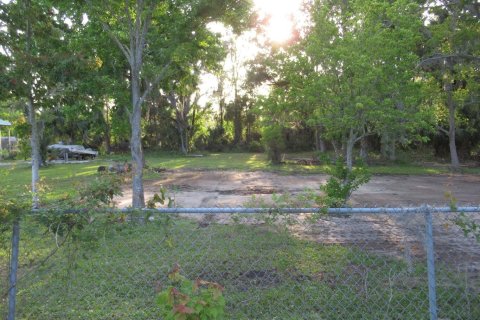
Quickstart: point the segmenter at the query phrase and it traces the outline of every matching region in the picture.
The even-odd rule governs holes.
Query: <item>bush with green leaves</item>
[[[36,215],[37,220],[48,228],[48,230],[58,236],[62,237],[66,240],[69,236],[78,237],[83,235],[79,234],[89,225],[92,225],[95,220],[103,219],[106,223],[118,220],[111,213],[97,214],[101,211],[113,207],[113,198],[117,195],[121,195],[121,185],[123,180],[122,176],[110,174],[102,174],[89,181],[89,183],[79,189],[76,194],[67,194],[62,198],[54,202],[49,204]],[[96,233],[92,230],[92,234]]]
[[[278,164],[282,162],[282,156],[285,151],[286,147],[284,139],[283,128],[279,125],[271,125],[263,128],[262,137],[262,141],[264,144],[268,157],[274,164]]]
[[[473,237],[477,240],[476,241],[480,243],[480,225],[474,221],[471,217],[467,216],[465,213],[461,213],[454,221],[454,222],[463,232],[466,238],[467,237]]]
[[[248,145],[247,150],[248,148],[248,152],[252,152],[256,153],[265,152],[264,147],[260,141],[251,141]]]
[[[370,180],[370,175],[366,168],[361,164],[355,168],[349,170],[343,159],[339,158],[336,162],[334,168],[329,171],[330,177],[324,185],[320,186],[321,191],[325,194],[317,198],[317,203],[322,207],[343,207],[345,206],[353,191],[357,190],[362,185],[366,183]]]
[[[167,288],[160,292],[157,299],[157,303],[162,307],[163,313],[162,315],[165,320],[213,320],[225,318],[225,300],[222,293],[224,288],[216,283],[198,279],[194,281],[188,279],[180,274],[180,268],[177,264],[168,276],[171,283]]]

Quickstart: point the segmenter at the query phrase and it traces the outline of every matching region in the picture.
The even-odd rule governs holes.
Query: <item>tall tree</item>
[[[284,119],[302,119],[313,128],[322,130],[322,136],[332,141],[336,152],[345,156],[347,168],[352,169],[354,157],[354,146],[367,136],[373,134],[387,138],[385,144],[390,146],[391,157],[394,157],[394,146],[399,141],[408,142],[412,137],[416,137],[422,128],[428,126],[424,110],[419,108],[419,86],[415,81],[415,66],[419,60],[414,51],[420,40],[419,32],[422,25],[420,8],[416,2],[409,0],[392,1],[340,0],[338,1],[316,1],[312,7],[312,26],[305,39],[298,44],[276,54],[269,68],[270,76],[277,89],[272,92],[269,106],[287,115]]]
[[[440,1],[426,1],[428,15],[427,20],[429,32],[427,46],[424,58],[420,63],[420,67],[432,77],[440,90],[436,93],[443,102],[448,111],[448,128],[444,128],[440,122],[438,129],[448,136],[452,169],[458,169],[460,164],[457,148],[457,118],[465,103],[465,88],[475,88],[478,83],[478,78],[474,76],[480,65],[480,7],[477,1],[472,0],[462,1],[442,0]],[[471,92],[470,97],[479,95]]]
[[[38,207],[39,203],[37,184],[39,180],[39,168],[42,162],[40,152],[40,126],[37,118],[39,113],[49,108],[63,91],[65,84],[58,76],[69,64],[72,60],[70,56],[63,51],[68,26],[50,1],[32,0],[20,0],[0,4],[0,15],[4,27],[1,32],[2,55],[6,56],[9,60],[8,74],[9,80],[9,93],[16,99],[18,103],[23,105],[31,128],[30,140],[32,153],[32,191],[33,207]]]
[[[392,2],[386,1],[322,1],[318,2],[313,17],[314,27],[308,39],[307,54],[311,58],[316,70],[312,75],[309,97],[318,105],[315,114],[319,121],[325,128],[331,139],[340,140],[345,151],[347,167],[351,169],[353,164],[353,147],[366,136],[374,133],[382,135],[388,134],[399,135],[390,129],[396,123],[401,123],[405,128],[409,121],[418,124],[411,116],[416,111],[415,102],[418,98],[413,81],[414,77],[414,67],[417,60],[413,51],[418,40],[421,24],[419,7],[414,1],[404,0]]]
[[[129,116],[131,125],[131,138],[130,143],[133,162],[132,199],[132,206],[136,208],[143,207],[145,203],[143,187],[143,173],[144,159],[141,139],[142,135],[141,124],[142,106],[146,98],[168,72],[168,68],[173,61],[175,49],[183,42],[188,41],[195,35],[196,28],[203,27],[209,22],[217,19],[230,23],[240,23],[248,11],[248,3],[241,1],[228,1],[208,0],[195,2],[187,1],[180,1],[128,0],[120,1],[90,2],[90,14],[92,18],[101,21],[105,30],[124,55],[129,65],[129,82],[131,97],[131,108]]]

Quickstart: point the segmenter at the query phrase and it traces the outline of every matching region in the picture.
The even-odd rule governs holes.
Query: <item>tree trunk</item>
[[[343,156],[342,154],[341,145],[340,147],[338,141],[334,140],[331,142],[334,150],[336,160],[337,158],[338,160],[338,158]]]
[[[35,209],[39,207],[39,200],[38,191],[37,187],[39,179],[39,169],[41,161],[40,148],[40,144],[38,132],[38,127],[35,114],[35,110],[34,105],[33,98],[30,94],[28,101],[28,116],[31,127],[31,133],[30,142],[31,146],[32,174],[31,184],[32,200],[32,207]]]
[[[348,170],[351,171],[352,171],[353,167],[353,151],[356,137],[355,136],[351,129],[351,131],[346,144],[346,165]]]
[[[110,154],[111,152],[111,138],[109,125],[106,126],[105,139],[105,150],[106,154]]]
[[[395,161],[397,160],[396,153],[396,143],[395,139],[393,139],[390,141],[389,148],[389,160],[391,161]]]
[[[143,152],[141,138],[141,115],[140,92],[139,68],[132,68],[131,85],[133,110],[131,118],[131,128],[132,128],[130,145],[133,163],[132,198],[132,208],[143,208],[145,205],[143,183],[143,168],[144,164],[143,157]]]
[[[246,126],[246,144],[249,146],[251,142],[251,133],[252,125],[250,121],[247,121]]]
[[[392,138],[388,133],[384,133],[382,134],[381,143],[381,153],[383,157],[383,158],[387,159],[391,161],[395,161],[396,159],[396,139]]]
[[[361,141],[360,139],[361,146],[360,153],[360,157],[366,162],[368,159],[368,145],[366,137],[362,137]]]
[[[242,123],[242,110],[241,104],[238,98],[234,100],[234,142],[233,140],[234,145],[239,145],[242,141],[242,130],[243,132]]]
[[[141,208],[145,206],[143,184],[143,174],[144,160],[141,137],[141,111],[143,102],[148,95],[163,77],[163,73],[167,68],[169,64],[167,64],[154,80],[147,85],[142,96],[140,85],[141,75],[141,71],[143,63],[143,52],[147,46],[147,35],[152,15],[157,1],[149,1],[148,8],[143,0],[137,0],[133,10],[130,6],[130,1],[125,1],[124,6],[126,14],[124,17],[129,29],[128,33],[129,39],[129,44],[125,45],[111,30],[107,23],[102,23],[103,27],[124,55],[128,62],[130,67],[131,93],[132,111],[130,115],[131,131],[131,138],[130,145],[132,157],[133,172],[132,191],[132,208]]]
[[[220,127],[223,128],[224,128],[224,116],[225,104],[225,100],[223,97],[220,101],[219,105],[220,117]]]
[[[111,127],[109,121],[110,115],[110,111],[108,106],[107,104],[105,111],[105,137],[104,135],[105,149],[106,153],[109,154],[111,153]]]
[[[456,130],[455,115],[456,109],[455,104],[453,100],[453,94],[451,89],[447,90],[447,104],[449,112],[449,129],[448,134],[449,140],[449,144],[451,159],[451,165],[452,169],[457,170],[460,165],[457,152],[456,143]]]
[[[323,131],[321,126],[315,126],[315,145],[316,151],[322,152],[322,153],[326,152],[326,145],[324,140],[322,137],[322,131]]]
[[[180,144],[180,152],[181,150],[182,154],[187,155],[187,149],[185,145],[186,145],[186,137],[185,130],[184,130],[181,128],[179,128]]]
[[[29,122],[31,126],[31,134],[30,141],[31,145],[32,173],[31,181],[32,201],[32,207],[35,209],[39,207],[39,199],[37,186],[39,179],[39,169],[41,161],[40,146],[40,142],[34,104],[33,91],[33,80],[31,77],[32,70],[30,68],[30,75],[28,75],[27,85],[28,95],[27,105]],[[26,39],[25,50],[28,57],[31,54],[32,32],[30,17],[30,1],[25,1],[25,10],[27,13],[27,18]]]

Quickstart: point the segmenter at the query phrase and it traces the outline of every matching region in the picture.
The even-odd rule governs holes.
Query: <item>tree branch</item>
[[[448,131],[444,128],[440,126],[437,126],[437,129],[442,132],[448,136],[449,135],[449,131]]]
[[[465,60],[480,63],[480,57],[478,56],[471,55],[458,53],[459,54],[440,55],[436,55],[422,60],[417,64],[417,68],[419,67],[423,67],[427,65],[435,63],[441,60],[452,59]]]
[[[146,15],[145,20],[143,24],[142,29],[140,36],[139,43],[140,41],[140,48],[142,48],[142,51],[145,46],[146,41],[146,37],[153,13],[153,11],[155,7],[155,1],[152,1],[150,4],[148,11]]]
[[[108,25],[104,22],[102,22],[103,27],[104,31],[106,31],[109,36],[116,44],[120,49],[124,55],[131,66],[133,65],[133,61],[130,49],[128,47],[121,43],[117,36],[115,36]]]
[[[164,66],[160,72],[155,78],[152,82],[150,82],[139,100],[138,99],[138,104],[140,105],[144,102],[147,97],[151,92],[156,85],[162,80],[165,75],[166,72],[171,63],[171,61]]]
[[[104,30],[109,36],[116,44],[125,56],[130,65],[132,65],[133,60],[130,58],[132,58],[131,53],[129,48],[121,43],[117,36],[114,35],[109,25],[100,19],[99,20],[102,25]],[[88,5],[92,10],[93,12],[93,7],[94,7],[91,1],[92,0],[86,0],[86,1]]]
[[[125,0],[124,4],[125,8],[125,13],[129,28],[129,36],[130,48],[132,48],[134,47],[133,30],[134,30],[132,18],[131,18],[129,10],[129,5],[130,1],[129,0]]]

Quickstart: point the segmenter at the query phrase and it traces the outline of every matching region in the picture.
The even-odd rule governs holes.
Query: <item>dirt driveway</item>
[[[212,171],[176,170],[160,173],[158,179],[145,181],[145,197],[149,198],[163,186],[169,190],[169,196],[174,197],[177,205],[183,207],[224,207],[242,206],[251,200],[253,196],[267,200],[274,194],[286,193],[297,194],[307,189],[313,189],[318,190],[318,186],[326,181],[329,176],[323,174],[305,175],[290,175],[268,172]],[[480,176],[474,175],[450,174],[452,175],[434,175],[406,176],[376,175],[365,185],[355,192],[351,199],[351,206],[415,206],[424,204],[437,205],[444,205],[450,203],[446,194],[451,194],[460,205],[480,205]],[[118,207],[127,207],[131,202],[131,187],[126,186],[122,197],[117,199]]]

